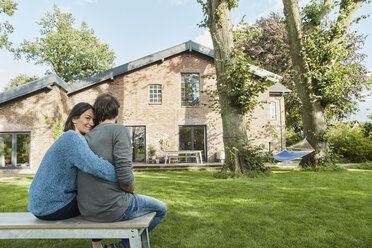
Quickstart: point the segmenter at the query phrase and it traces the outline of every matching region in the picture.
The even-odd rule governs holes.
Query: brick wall
[[[54,141],[52,129],[48,126],[45,120],[45,116],[48,116],[53,122],[60,113],[66,118],[69,109],[66,105],[68,101],[62,101],[63,98],[66,98],[66,94],[63,89],[57,86],[53,86],[51,90],[47,90],[0,105],[0,132],[30,132],[31,139],[30,150],[30,168],[19,170],[18,172],[30,173],[36,171],[46,151]],[[17,170],[6,170],[2,169],[0,172],[9,172],[16,173]]]

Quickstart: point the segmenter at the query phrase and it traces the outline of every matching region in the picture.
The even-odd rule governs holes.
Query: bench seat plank
[[[22,229],[12,230],[0,230],[0,239],[94,239],[98,238],[103,239],[124,239],[137,238],[143,233],[144,229],[139,230],[137,229],[120,229],[122,230],[114,229]]]
[[[56,221],[49,221],[37,219],[35,216],[30,213],[0,213],[0,239],[67,239],[118,238],[128,238],[131,247],[138,248],[150,248],[150,245],[148,233],[148,227],[157,213],[153,212],[127,221],[104,223],[100,223],[88,221],[79,216],[71,219]]]
[[[33,214],[29,213],[23,213],[0,213],[0,230],[4,229],[6,230],[13,229],[83,229],[140,229],[147,228],[154,217],[157,213],[150,213],[140,217],[125,221],[117,222],[103,223],[93,222],[86,220],[81,217],[76,217],[69,219],[57,221],[48,221],[37,219]]]

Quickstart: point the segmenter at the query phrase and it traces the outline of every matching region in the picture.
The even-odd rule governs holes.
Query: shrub
[[[231,172],[232,171],[224,172],[218,172],[214,174],[215,178],[225,179],[230,178],[238,178],[243,177],[254,178],[264,176],[269,176],[271,173],[270,168],[264,165],[267,160],[268,154],[263,151],[264,150],[263,146],[256,146],[248,143],[244,145],[244,150],[240,151],[242,157],[246,163],[246,171],[244,174]],[[229,152],[236,148],[233,147]]]
[[[346,166],[346,168],[357,169],[372,170],[372,162],[367,162],[363,163],[351,165]]]
[[[338,123],[329,129],[329,131],[327,135],[331,151],[333,153],[337,156],[341,156],[351,162],[358,162],[356,163],[364,162],[372,160],[372,140],[365,136],[363,132],[365,130],[361,127],[351,127],[349,123]]]
[[[248,171],[247,176],[252,177],[256,177],[261,175],[259,174],[269,174],[270,168],[266,167],[264,164],[267,159],[268,154],[264,152],[264,150],[263,146],[256,146],[251,144],[247,144],[246,143],[245,148],[242,152],[242,156],[246,162]]]
[[[292,145],[300,141],[304,138],[302,132],[296,132],[292,129],[294,128],[287,128],[286,131],[286,145],[287,147]]]
[[[365,137],[367,137],[372,140],[372,123],[370,122],[365,122],[361,123],[361,125],[362,131]]]

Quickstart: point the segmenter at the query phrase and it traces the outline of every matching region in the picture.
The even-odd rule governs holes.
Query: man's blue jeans
[[[116,221],[122,221],[130,219],[144,215],[151,212],[156,212],[156,215],[150,224],[148,228],[149,232],[153,230],[166,215],[167,209],[165,204],[159,200],[149,196],[134,194],[132,197],[131,203],[125,211],[123,215]],[[120,243],[124,248],[129,248],[129,239],[123,239]]]

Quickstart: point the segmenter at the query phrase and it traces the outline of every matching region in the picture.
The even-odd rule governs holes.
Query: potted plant
[[[156,150],[154,146],[150,145],[149,148],[149,153],[152,163],[154,163],[156,159]]]
[[[169,148],[170,146],[168,141],[162,138],[159,140],[160,146],[161,151],[166,152]],[[165,162],[168,158],[166,155],[165,157],[162,158]],[[160,163],[160,159],[159,157],[159,161]]]

